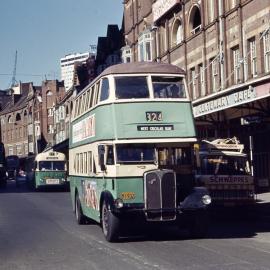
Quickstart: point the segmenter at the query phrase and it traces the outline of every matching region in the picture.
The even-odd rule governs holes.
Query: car
[[[21,185],[26,183],[26,175],[24,171],[22,170],[21,169],[15,179],[16,183],[16,186],[19,187]]]

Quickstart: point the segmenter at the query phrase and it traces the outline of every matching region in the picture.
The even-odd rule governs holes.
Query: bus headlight
[[[115,207],[119,209],[120,207],[121,209],[124,205],[123,200],[119,198],[115,200]]]
[[[203,197],[202,195],[202,200],[203,204],[208,205],[211,203],[211,197],[208,195],[204,195]]]

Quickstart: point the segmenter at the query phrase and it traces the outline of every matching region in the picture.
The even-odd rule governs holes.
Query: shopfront
[[[193,110],[197,125],[198,135],[201,139],[222,138],[229,138],[235,136],[245,145],[245,152],[248,153],[253,165],[253,172],[258,190],[262,190],[269,189],[270,183],[270,83],[268,79],[268,82],[262,82],[258,81],[252,84],[237,85],[237,87],[230,88],[193,102]]]

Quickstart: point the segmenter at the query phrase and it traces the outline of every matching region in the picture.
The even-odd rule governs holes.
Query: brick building
[[[31,153],[37,153],[42,152],[47,145],[52,145],[54,138],[54,130],[53,107],[58,99],[59,102],[64,95],[65,91],[63,83],[56,80],[52,80],[50,81],[44,81],[41,86],[34,86],[33,83],[20,83],[12,89],[8,90],[9,95],[4,107],[0,112],[1,130],[1,138],[3,143],[4,143],[6,155],[17,155],[23,163],[23,159]]]
[[[237,136],[244,143],[254,162],[254,172],[258,182],[263,181],[270,178],[270,143],[268,139],[270,135],[270,127],[269,122],[270,112],[270,2],[262,0],[188,0],[184,1],[176,0],[124,0],[124,33],[126,46],[122,48],[122,57],[134,61],[160,61],[175,64],[186,70],[188,90],[193,101],[193,109],[200,138],[209,138]]]
[[[21,158],[28,156],[29,152],[35,152],[36,144],[36,139],[35,135],[38,135],[34,129],[34,119],[33,114],[37,117],[39,116],[39,101],[37,97],[40,95],[41,89],[42,88],[34,86],[32,83],[21,83],[14,89],[9,90],[10,95],[8,100],[3,108],[0,113],[1,129],[1,138],[3,143],[4,143],[6,155],[17,155]]]
[[[47,80],[42,82],[42,99],[41,112],[42,116],[40,120],[40,122],[42,133],[43,139],[47,144],[47,146],[52,146],[54,143],[55,137],[54,139],[55,134],[54,117],[54,108],[58,102],[60,102],[63,98],[65,94],[65,89],[63,81],[59,82],[58,80]]]

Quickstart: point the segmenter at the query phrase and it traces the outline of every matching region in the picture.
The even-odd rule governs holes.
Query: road
[[[140,235],[125,238],[118,243],[109,243],[105,241],[100,227],[96,224],[77,225],[71,209],[71,203],[69,192],[56,191],[30,192],[24,187],[15,188],[15,183],[10,182],[7,189],[0,192],[0,270],[46,270],[50,269],[54,270],[111,269],[135,269],[202,270],[222,269],[227,270],[246,269],[270,269],[270,223],[267,219],[259,218],[245,218],[237,216],[230,217],[221,213],[211,215],[211,226],[207,238],[198,240],[188,239],[186,232],[177,230],[173,227],[161,228],[156,229],[150,236]],[[270,207],[269,204],[260,203],[259,207]],[[261,211],[255,211],[257,216]]]

